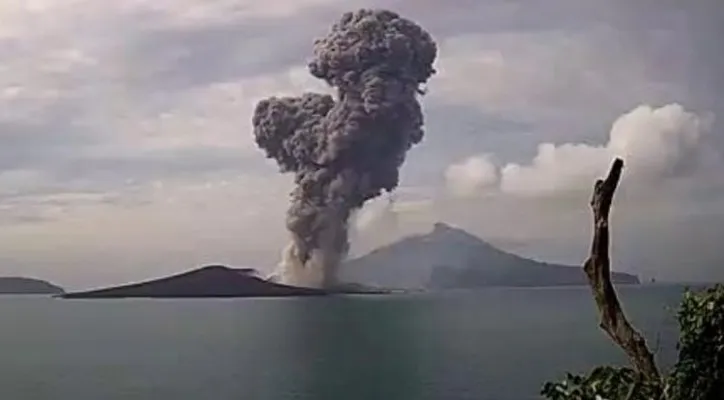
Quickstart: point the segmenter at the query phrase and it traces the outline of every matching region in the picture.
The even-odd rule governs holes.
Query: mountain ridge
[[[383,283],[388,286],[403,288],[449,289],[494,286],[541,286],[582,285],[586,284],[585,274],[580,266],[572,266],[550,263],[529,259],[500,249],[462,229],[438,221],[430,232],[408,236],[388,245],[378,248],[363,256],[348,261],[342,269],[342,280],[375,285]],[[625,283],[636,284],[640,283],[635,275],[617,272],[612,272],[613,283]]]

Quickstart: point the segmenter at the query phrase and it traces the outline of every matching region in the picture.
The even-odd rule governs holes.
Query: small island
[[[23,277],[0,277],[0,295],[58,295],[64,293],[64,289],[58,286],[42,280]]]
[[[285,285],[269,281],[258,276],[254,269],[238,269],[217,265],[213,265],[164,278],[128,285],[89,291],[62,294],[58,297],[69,299],[118,298],[183,298],[224,297],[283,297],[320,296],[336,294],[382,294],[388,292],[355,285],[345,285],[333,290],[323,290]]]

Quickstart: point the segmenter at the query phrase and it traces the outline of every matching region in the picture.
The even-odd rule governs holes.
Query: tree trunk
[[[628,321],[621,307],[610,277],[609,238],[609,217],[613,196],[622,174],[623,164],[622,159],[616,159],[613,164],[605,180],[600,179],[595,182],[591,205],[594,221],[594,228],[593,239],[589,257],[584,264],[584,269],[598,309],[600,318],[600,326],[608,335],[627,355],[634,368],[648,380],[660,382],[661,376],[653,357],[643,337]]]

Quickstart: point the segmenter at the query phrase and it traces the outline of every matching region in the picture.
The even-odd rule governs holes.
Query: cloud
[[[76,191],[73,181],[96,175],[102,181],[153,180],[176,173],[189,174],[198,169],[201,178],[215,169],[260,168],[247,129],[251,104],[264,95],[319,89],[319,83],[307,76],[303,66],[314,37],[328,28],[329,22],[350,5],[328,0],[273,0],[262,5],[247,1],[220,0],[208,2],[193,0],[147,2],[131,0],[112,3],[89,0],[64,2],[37,1],[6,4],[0,11],[0,58],[2,62],[0,112],[2,162],[4,169],[27,168],[50,172],[50,179],[65,180],[69,191]],[[598,42],[612,43],[610,29],[589,36],[588,25],[599,14],[594,7],[581,7],[567,0],[555,3],[572,11],[575,17],[547,11],[545,20],[538,18],[546,9],[522,7],[502,2],[474,3],[474,12],[452,12],[441,17],[435,4],[400,0],[393,6],[423,21],[441,40],[440,72],[426,101],[445,109],[429,119],[433,129],[450,129],[450,99],[465,101],[466,112],[456,116],[455,124],[479,125],[478,129],[488,129],[488,120],[497,119],[519,131],[505,139],[473,138],[460,142],[461,149],[452,149],[430,135],[435,148],[419,149],[421,162],[415,164],[416,154],[411,154],[411,164],[421,181],[438,172],[439,159],[468,148],[466,144],[506,146],[499,154],[515,153],[523,130],[526,136],[546,129],[537,121],[524,120],[515,107],[526,106],[525,99],[538,99],[530,108],[547,104],[571,82],[554,79],[553,69],[579,82],[580,71],[591,70],[601,75],[617,64],[636,76],[618,82],[623,87],[641,87],[632,83],[646,80],[631,54],[596,68],[595,64],[617,54],[611,46],[590,47]],[[588,92],[562,105],[583,104],[580,97],[593,98],[610,92],[609,80],[597,94]],[[563,71],[559,59],[571,62]],[[488,107],[489,101],[508,106]],[[477,109],[483,117],[471,117]]]
[[[572,193],[589,192],[593,181],[604,174],[614,157],[622,157],[626,163],[626,179],[631,181],[630,187],[651,190],[682,178],[700,177],[722,166],[720,155],[711,149],[707,141],[713,121],[711,115],[699,115],[688,111],[678,104],[670,104],[657,108],[647,105],[641,105],[619,117],[612,125],[608,142],[602,145],[592,145],[584,143],[566,143],[558,145],[551,143],[539,143],[537,153],[528,164],[509,163],[496,170],[488,155],[470,157],[449,167],[446,172],[446,179],[455,195],[468,195],[479,192],[497,182],[496,177],[500,175],[498,189],[501,194],[526,197],[549,197],[566,196]]]
[[[45,1],[4,6],[0,11],[0,21],[7,22],[0,33],[0,174],[31,173],[39,178],[22,184],[14,181],[5,186],[6,190],[51,195],[66,193],[132,192],[134,185],[165,179],[178,181],[180,177],[192,181],[241,170],[251,174],[268,171],[252,143],[250,116],[254,103],[263,96],[293,93],[303,89],[319,90],[325,88],[303,71],[303,63],[292,64],[274,57],[284,51],[255,51],[238,46],[233,49],[241,54],[272,54],[266,70],[248,74],[244,68],[245,58],[229,56],[239,29],[257,29],[257,39],[269,28],[288,34],[275,25],[284,20],[285,1],[273,1],[269,8],[245,7],[243,2],[217,2],[206,4],[191,1],[150,3],[129,1],[114,4],[87,0],[73,2],[72,7]],[[206,74],[172,89],[161,79],[144,79],[155,71],[161,71],[161,77]],[[231,46],[211,55],[203,51],[211,42]],[[311,0],[292,4],[290,9],[321,5],[324,1]],[[181,46],[181,52],[194,59],[177,60],[173,49]],[[213,70],[214,65],[222,65],[237,73],[225,74]],[[205,36],[210,32],[231,29],[220,36]],[[269,50],[269,46],[257,40],[257,44]],[[138,46],[149,46],[137,53]],[[228,7],[234,8],[238,13],[229,12]]]
[[[489,155],[483,155],[470,157],[458,163],[450,165],[445,172],[445,178],[449,188],[454,195],[459,196],[468,196],[481,193],[488,188],[498,183],[498,172]]]
[[[218,0],[203,2],[196,0],[160,0],[150,3],[143,1],[133,1],[129,3],[136,7],[144,7],[146,10],[170,15],[177,24],[188,24],[203,23],[207,24],[211,22],[252,18],[269,18],[290,17],[311,7],[326,5],[334,2],[334,0],[268,0],[262,3],[251,1],[225,0]]]
[[[52,265],[65,264],[71,276],[84,272],[86,283],[107,276],[117,269],[137,272],[151,261],[176,269],[208,254],[263,260],[266,252],[278,253],[275,242],[284,242],[284,213],[290,177],[279,175],[252,143],[250,117],[254,103],[262,97],[327,89],[306,73],[304,58],[311,52],[314,37],[326,29],[331,18],[323,15],[325,23],[317,24],[318,12],[331,4],[328,0],[272,1],[260,5],[249,1],[134,1],[108,2],[89,0],[35,2],[11,2],[0,6],[0,222],[3,239],[2,253],[28,268],[63,276],[63,271],[52,271]],[[248,236],[248,225],[270,227],[256,234],[258,241]],[[104,259],[105,267],[93,271],[96,257]],[[187,253],[174,256],[180,246]]]
[[[664,104],[675,102],[690,103],[694,97],[680,70],[665,71],[667,67],[654,58],[643,58],[628,36],[611,25],[594,25],[587,31],[558,30],[474,33],[452,37],[441,41],[441,52],[448,55],[439,61],[439,74],[431,84],[431,92],[440,101],[458,105],[475,106],[487,113],[504,115],[522,122],[534,125],[547,136],[557,140],[569,140],[581,135],[580,130],[590,129],[592,123],[604,123],[624,111],[642,103]],[[645,43],[646,48],[653,46],[649,41]]]
[[[166,100],[162,107],[145,103],[116,103],[115,113],[87,114],[73,106],[49,107],[33,119],[15,118],[0,122],[0,206],[10,201],[9,197],[21,193],[38,197],[77,193],[93,195],[89,198],[68,197],[68,202],[77,201],[79,207],[88,207],[94,199],[102,201],[104,193],[135,198],[134,187],[157,181],[166,181],[181,185],[242,173],[254,175],[276,174],[275,170],[254,147],[251,131],[250,118],[254,103],[263,96],[290,94],[302,89],[316,86],[296,67],[281,72],[198,88],[186,95]],[[43,211],[44,202],[37,198],[33,206],[23,208],[22,215],[42,214],[38,221],[45,221],[57,214]],[[13,203],[4,213],[20,212],[20,205]],[[125,204],[136,204],[139,200],[135,199]]]
[[[667,129],[680,133],[670,137],[660,132],[654,141],[614,140],[610,123],[640,104],[685,104],[693,110],[721,111],[721,57],[717,50],[719,4],[645,8],[630,3],[568,0],[523,5],[503,0],[441,2],[413,0],[368,1],[310,0],[160,0],[156,1],[32,0],[0,3],[0,225],[0,250],[7,260],[1,268],[77,284],[117,283],[172,272],[210,260],[262,267],[276,262],[279,248],[286,240],[284,216],[291,177],[279,174],[252,143],[249,118],[254,102],[264,96],[327,90],[303,68],[314,42],[344,10],[360,6],[390,7],[417,20],[431,31],[440,44],[439,72],[424,99],[427,138],[410,153],[401,173],[402,185],[393,204],[375,201],[358,214],[360,241],[424,230],[437,220],[449,221],[498,242],[519,243],[518,248],[538,252],[549,259],[578,258],[576,238],[585,237],[588,220],[586,201],[592,180],[606,170],[613,147],[639,155],[630,157],[616,213],[629,213],[642,235],[652,230],[650,209],[662,220],[683,222],[722,210],[720,162],[708,150],[724,151],[719,127],[706,128],[704,113],[692,113],[693,122],[672,111],[669,123],[657,107],[633,115],[620,130],[656,132]],[[550,186],[572,191],[573,200],[563,202],[561,192],[544,194]],[[458,171],[446,178],[444,170],[455,163]],[[465,160],[472,154],[491,154],[476,160]],[[518,172],[504,171],[507,165],[520,167]],[[665,160],[670,169],[662,169],[656,160]],[[626,193],[631,186],[649,189]],[[535,164],[537,157],[555,162]],[[558,174],[549,165],[568,169]],[[539,151],[537,143],[551,143]],[[642,148],[665,150],[647,153]]]
[[[724,167],[721,155],[711,144],[714,137],[713,116],[706,112],[693,112],[678,104],[659,106],[641,105],[619,116],[611,126],[607,140],[599,145],[588,143],[539,144],[536,152],[528,161],[501,164],[491,155],[473,156],[450,165],[447,171],[447,192],[436,197],[435,218],[454,222],[504,248],[527,256],[555,262],[577,264],[584,258],[590,236],[590,211],[587,207],[594,181],[605,175],[614,157],[623,157],[626,164],[622,183],[617,194],[613,231],[615,261],[618,269],[665,279],[721,279],[722,275],[712,268],[720,256],[711,241],[712,233],[720,230],[724,215],[724,180],[720,172]],[[464,192],[454,190],[455,181],[463,181]],[[492,169],[498,177],[497,184],[489,185]],[[677,249],[663,251],[658,248]],[[687,264],[686,272],[680,268]]]
[[[380,198],[366,203],[364,207],[355,214],[352,219],[353,222],[352,227],[355,232],[363,232],[373,230],[397,230],[398,214],[395,205],[395,200],[394,195],[389,194],[384,199]]]

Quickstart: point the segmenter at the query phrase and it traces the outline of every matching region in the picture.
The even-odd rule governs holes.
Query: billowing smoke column
[[[420,88],[435,72],[433,64],[437,54],[437,47],[431,36],[416,24],[391,11],[363,9],[355,12],[345,13],[326,37],[315,41],[314,58],[308,65],[309,72],[336,89],[336,96],[306,93],[299,97],[272,97],[258,102],[253,115],[254,133],[257,145],[278,162],[282,172],[294,172],[296,187],[293,191],[287,217],[287,227],[293,239],[285,250],[277,278],[286,284],[313,287],[331,287],[335,285],[337,268],[348,252],[348,221],[352,212],[384,191],[390,192],[398,185],[399,170],[405,159],[406,151],[423,139],[423,116],[416,95],[424,93]]]

